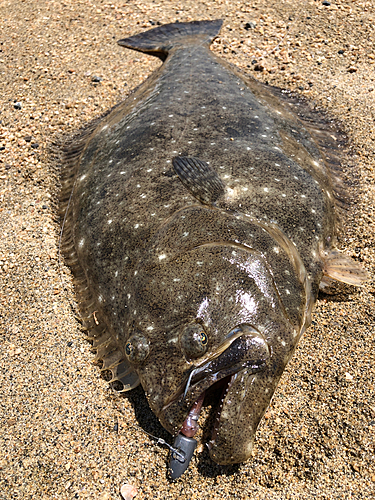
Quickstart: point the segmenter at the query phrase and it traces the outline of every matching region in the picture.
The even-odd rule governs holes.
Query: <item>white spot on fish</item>
[[[159,260],[162,260],[166,258],[166,255],[165,254],[161,254],[160,256],[159,254]]]

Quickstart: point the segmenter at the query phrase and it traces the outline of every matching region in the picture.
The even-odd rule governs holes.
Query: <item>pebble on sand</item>
[[[124,500],[131,500],[136,496],[138,492],[135,486],[134,486],[130,484],[123,484],[120,491],[121,495],[122,496]]]

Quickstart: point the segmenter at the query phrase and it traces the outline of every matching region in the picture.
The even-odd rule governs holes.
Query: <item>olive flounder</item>
[[[359,285],[366,279],[366,272],[354,261],[335,250],[337,211],[342,189],[337,173],[337,143],[329,125],[298,115],[298,105],[251,79],[246,79],[208,49],[211,42],[221,29],[222,20],[168,24],[120,41],[119,45],[158,56],[164,63],[130,97],[92,125],[66,149],[62,185],[62,208],[65,214],[62,249],[75,275],[83,319],[104,370],[109,370],[124,392],[142,384],[150,406],[164,427],[177,438],[174,446],[180,450],[172,460],[172,477],[180,475],[188,464],[174,470],[173,463],[194,450],[197,421],[205,392],[215,384],[222,386],[216,421],[209,446],[212,459],[220,464],[239,463],[249,458],[258,425],[302,333],[308,326],[319,288],[333,280]]]

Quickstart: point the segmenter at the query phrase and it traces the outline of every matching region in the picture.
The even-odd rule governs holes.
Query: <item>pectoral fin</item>
[[[324,275],[320,286],[322,290],[331,285],[332,280],[349,284],[349,285],[360,286],[364,284],[369,278],[367,271],[358,263],[348,256],[336,250],[333,250],[324,256],[324,270],[323,268]]]
[[[224,192],[224,184],[215,170],[203,161],[193,157],[176,157],[172,160],[174,170],[179,177],[184,186],[190,191],[192,195],[202,203],[208,205],[212,205]]]

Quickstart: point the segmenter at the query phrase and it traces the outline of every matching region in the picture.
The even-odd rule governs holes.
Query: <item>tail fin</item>
[[[213,21],[197,21],[185,23],[175,23],[164,25],[125,39],[119,40],[118,44],[124,47],[157,56],[164,61],[171,49],[177,45],[196,43],[203,40],[208,46],[220,31],[223,21],[221,20],[215,20]]]

